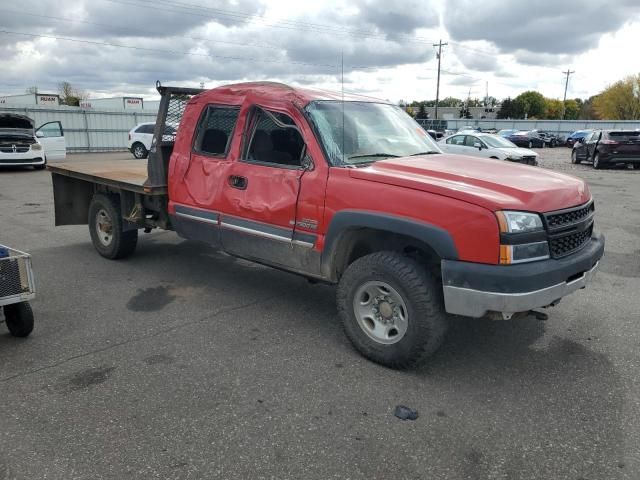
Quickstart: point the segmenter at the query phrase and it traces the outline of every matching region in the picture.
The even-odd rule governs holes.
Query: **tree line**
[[[528,118],[532,119],[603,120],[640,120],[640,74],[635,74],[627,77],[611,85],[598,94],[585,100],[580,98],[569,99],[565,101],[546,97],[538,91],[526,91],[513,98],[508,97],[499,102],[493,97],[489,97],[486,101],[475,98],[464,100],[453,97],[446,97],[438,102],[439,107],[453,107],[459,109],[459,118],[471,118],[469,107],[483,107],[488,110],[493,109],[497,110],[496,115],[498,119],[521,119]],[[400,101],[400,105],[404,108],[413,116],[419,118],[428,118],[426,107],[435,107],[435,100],[406,102]]]

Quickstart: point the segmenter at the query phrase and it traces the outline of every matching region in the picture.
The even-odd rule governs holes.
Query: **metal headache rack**
[[[35,298],[35,285],[31,262],[31,256],[24,252],[0,245],[0,252],[6,251],[10,254],[6,257],[0,257],[0,306],[27,301]]]
[[[167,183],[168,165],[178,129],[187,104],[193,96],[202,93],[205,89],[162,86],[158,80],[155,86],[161,97],[154,133],[147,166],[148,170],[148,178],[145,185],[149,188],[160,187],[166,187]]]

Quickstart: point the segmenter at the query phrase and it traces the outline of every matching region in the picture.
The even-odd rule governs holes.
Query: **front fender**
[[[452,236],[445,230],[437,226],[402,217],[386,214],[356,210],[347,210],[338,212],[333,216],[326,235],[321,260],[322,275],[332,279],[338,246],[343,234],[354,228],[368,228],[406,236],[416,239],[432,248],[441,259],[458,260],[458,253]]]

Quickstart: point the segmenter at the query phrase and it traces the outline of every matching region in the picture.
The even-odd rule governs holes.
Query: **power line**
[[[266,27],[290,30],[301,30],[307,32],[311,30],[321,33],[340,34],[346,36],[350,36],[388,40],[388,35],[384,33],[340,28],[331,25],[310,23],[288,20],[279,20],[274,23],[266,24],[269,20],[261,16],[244,13],[206,7],[188,3],[165,0],[137,0],[142,3],[124,0],[105,0],[109,2],[144,8],[152,7],[157,10],[215,19],[219,17],[230,17],[237,20],[244,20],[249,23],[259,23]],[[422,37],[418,37],[407,34],[396,34],[400,37],[404,37],[414,43],[429,44],[430,40]],[[158,4],[164,5],[166,8],[160,8]],[[203,12],[210,12],[204,16]]]
[[[229,60],[250,61],[269,63],[286,64],[309,66],[337,68],[335,64],[321,64],[291,61],[285,61],[247,57],[227,56],[220,55],[204,54],[166,49],[162,49],[143,47],[121,44],[117,44],[106,42],[102,42],[50,35],[39,34],[35,34],[5,30],[0,30],[0,34],[5,34],[23,36],[35,38],[47,38],[65,41],[96,45],[122,48],[134,50],[184,55],[202,57],[216,58]]]
[[[46,15],[8,9],[3,9],[3,11],[16,14],[41,18],[50,19],[72,23],[79,23],[88,25],[104,27],[118,29],[122,29],[122,26],[86,21],[87,20],[76,19]],[[251,47],[283,50],[283,47],[269,44],[245,43],[225,41],[217,39],[215,39],[215,43],[220,43],[232,45]],[[195,37],[175,35],[170,35],[173,37],[199,41],[211,41],[211,39],[200,37]],[[154,32],[148,31],[146,32],[136,32],[144,34],[139,36],[155,36],[162,32]]]

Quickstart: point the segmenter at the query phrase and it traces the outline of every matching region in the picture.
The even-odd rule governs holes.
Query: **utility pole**
[[[564,70],[562,73],[566,75],[566,79],[565,86],[563,102],[562,119],[563,120],[564,120],[566,111],[566,98],[568,85],[569,77],[572,74],[576,72],[568,69],[565,73]]]
[[[438,117],[438,111],[439,93],[440,77],[441,55],[442,51],[442,47],[448,45],[448,43],[442,43],[442,40],[440,39],[438,44],[433,44],[434,47],[438,46],[438,50],[437,57],[438,61],[437,82],[436,100],[435,105],[435,119],[439,118]]]

